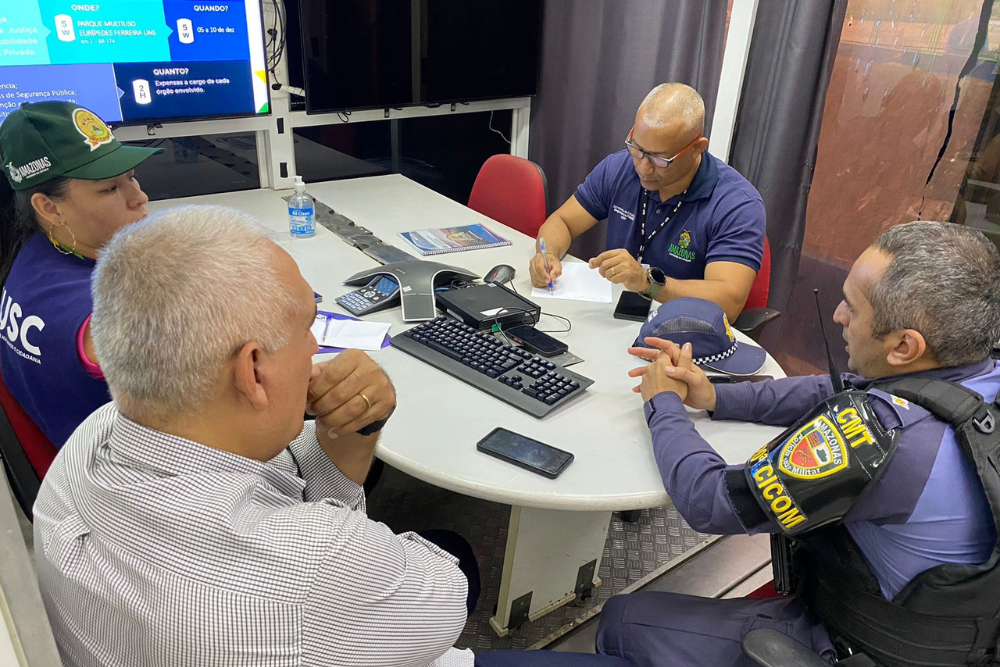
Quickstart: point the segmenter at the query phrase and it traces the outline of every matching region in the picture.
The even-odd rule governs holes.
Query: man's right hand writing
[[[534,287],[543,288],[548,287],[549,283],[554,281],[562,274],[561,264],[560,259],[551,253],[547,253],[545,258],[539,250],[531,259],[529,265],[529,270],[531,281]],[[546,271],[545,261],[546,257],[551,271]]]
[[[695,409],[715,411],[717,398],[715,386],[711,383],[703,370],[692,362],[693,349],[689,343],[682,347],[668,340],[648,336],[643,341],[654,348],[633,347],[628,350],[630,354],[653,362],[661,355],[667,355],[671,362],[670,366],[662,370],[668,377],[687,385],[687,393],[683,400],[686,405]],[[653,368],[653,365],[634,369],[628,373],[630,377],[641,377]],[[640,391],[637,386],[633,391]]]

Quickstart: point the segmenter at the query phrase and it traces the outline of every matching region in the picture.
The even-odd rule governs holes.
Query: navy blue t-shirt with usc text
[[[79,424],[97,408],[111,400],[107,384],[87,371],[80,355],[80,332],[92,314],[91,277],[95,264],[93,260],[60,253],[42,233],[34,233],[24,244],[16,256],[0,296],[0,366],[4,381],[11,393],[32,420],[57,448],[61,447]]]
[[[641,262],[660,269],[674,279],[703,279],[706,264],[713,262],[736,262],[760,270],[765,235],[765,208],[759,193],[742,175],[706,152],[694,179],[686,192],[661,203],[657,191],[648,191],[646,238],[673,212],[679,201],[681,206],[663,229],[658,232],[647,245]],[[609,156],[597,165],[575,192],[576,199],[587,212],[598,220],[608,219],[607,249],[625,248],[635,257],[640,247],[640,216],[643,189],[628,152],[623,150]]]

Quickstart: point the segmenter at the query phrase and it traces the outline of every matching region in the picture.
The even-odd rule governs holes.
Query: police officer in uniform
[[[612,598],[603,609],[598,637],[599,652],[629,659],[640,666],[751,665],[739,641],[753,628],[772,628],[804,643],[826,659],[848,665],[996,665],[1000,623],[1000,552],[997,547],[997,524],[1000,517],[1000,404],[1000,364],[989,356],[1000,333],[1000,254],[980,232],[949,223],[915,222],[889,228],[859,257],[848,275],[834,320],[843,327],[851,374],[799,377],[750,384],[713,385],[692,361],[692,349],[663,339],[645,338],[654,349],[634,348],[630,352],[653,363],[629,373],[638,378],[656,459],[671,500],[694,529],[712,534],[771,533],[777,586],[796,595],[763,600],[713,600],[660,592],[638,593]],[[729,466],[696,431],[683,406],[709,411],[713,419],[735,419],[790,427],[741,466]]]

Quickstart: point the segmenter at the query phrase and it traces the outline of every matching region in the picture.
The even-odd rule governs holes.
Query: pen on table
[[[546,271],[551,277],[551,269],[547,257],[547,252],[545,243],[544,238],[539,238],[539,244],[540,250],[543,256],[543,260]],[[550,279],[548,285],[548,289],[551,295],[553,291],[553,284],[550,276]]]

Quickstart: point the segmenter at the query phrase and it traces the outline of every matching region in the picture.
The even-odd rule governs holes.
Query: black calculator
[[[398,282],[392,277],[379,275],[366,285],[356,290],[337,297],[335,301],[355,316],[361,316],[380,311],[394,306],[400,302],[400,288]]]

